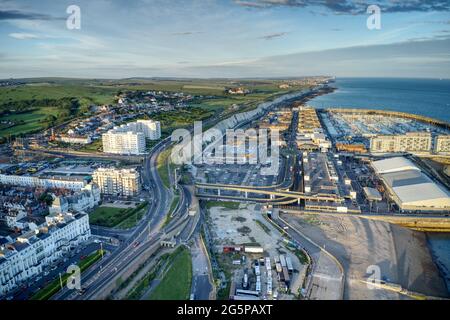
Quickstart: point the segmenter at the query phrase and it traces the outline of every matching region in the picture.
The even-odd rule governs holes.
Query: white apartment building
[[[24,176],[14,175],[0,174],[0,184],[22,186],[33,187],[56,188],[63,188],[73,190],[80,190],[84,188],[87,184],[85,180],[66,178],[55,178],[32,176]]]
[[[143,133],[121,132],[113,129],[102,135],[103,152],[108,153],[116,154],[135,155],[144,154],[146,149],[145,137]]]
[[[409,132],[403,135],[382,135],[376,136],[371,138],[370,143],[370,151],[374,153],[397,152],[404,152],[427,153],[431,151],[432,142],[432,138],[431,133],[425,132]]]
[[[135,169],[125,169],[103,168],[99,168],[94,172],[93,176],[93,180],[99,187],[102,194],[118,195],[123,196],[133,196],[138,194],[141,190],[140,176],[139,172]]]
[[[136,126],[136,131],[144,133],[145,137],[151,140],[157,140],[161,138],[161,130],[160,123],[159,121],[147,120],[137,120],[137,122],[129,124],[131,125],[129,126]]]
[[[32,224],[18,237],[14,240],[10,237],[6,237],[0,238],[0,296],[5,296],[10,291],[16,288],[31,278],[41,273],[46,266],[52,264],[66,252],[75,247],[89,238],[91,234],[88,215],[84,213],[70,214],[55,214],[47,216],[45,223],[39,226]]]
[[[145,139],[155,140],[160,139],[161,133],[160,122],[151,120],[138,120],[138,121],[122,125],[118,127],[115,127],[107,132],[108,133],[102,135],[103,148],[103,152],[108,153],[120,154],[137,155],[145,153],[146,146]]]
[[[435,153],[444,154],[449,154],[450,152],[450,135],[440,135],[436,136],[434,149]]]
[[[77,212],[82,212],[87,211],[94,208],[100,201],[100,189],[97,185],[93,184],[89,184],[80,191],[73,194],[69,196],[53,196],[54,199],[51,206],[49,207],[49,211],[51,214],[62,213],[66,213],[70,211]]]

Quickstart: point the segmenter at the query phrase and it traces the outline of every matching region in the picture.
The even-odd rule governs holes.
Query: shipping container
[[[241,294],[243,295],[234,295],[232,298],[232,300],[244,300],[242,301],[251,300],[258,300],[260,299],[256,296],[251,295],[247,295]]]
[[[248,253],[263,253],[264,251],[262,247],[255,247],[249,246],[245,246],[244,251]]]
[[[291,285],[290,284],[290,278],[289,273],[286,267],[282,267],[282,269],[283,273],[282,271],[284,281],[287,286]]]
[[[271,262],[269,257],[268,257],[264,260],[266,260],[265,263],[266,269],[269,273],[271,270]]]
[[[246,273],[244,273],[243,281],[242,285],[244,289],[248,289],[248,274]]]
[[[260,267],[259,266],[255,266],[255,274],[256,276],[260,276]]]
[[[237,289],[236,291],[236,295],[243,295],[254,296],[258,297],[259,295],[260,294],[256,291],[249,290]]]
[[[282,267],[286,267],[286,261],[284,255],[279,255],[280,261],[280,263]]]
[[[282,267],[280,263],[276,263],[276,269],[277,273],[282,273]]]
[[[293,268],[292,260],[291,259],[289,256],[286,256],[286,260],[287,268],[289,273],[292,273],[294,269]]]

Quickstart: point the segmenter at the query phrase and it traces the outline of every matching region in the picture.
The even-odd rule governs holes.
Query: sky
[[[0,78],[45,77],[112,78],[145,77],[231,77],[290,77],[320,75],[344,77],[409,77],[450,78],[450,0],[384,0],[376,1],[354,0],[98,0],[38,0],[0,0]],[[381,11],[381,29],[369,29],[366,24],[371,13],[367,13],[368,5],[377,5]],[[67,29],[66,21],[71,14],[65,11],[71,4],[80,7],[80,29]]]

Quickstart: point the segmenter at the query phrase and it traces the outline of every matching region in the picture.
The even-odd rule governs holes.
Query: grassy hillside
[[[70,83],[66,84],[55,84],[48,82],[41,82],[11,87],[4,87],[0,88],[0,137],[15,136],[39,131],[47,128],[52,125],[60,123],[87,111],[90,104],[106,104],[113,103],[117,90],[112,88],[105,88],[89,85],[83,85]]]
[[[0,88],[0,106],[10,102],[29,100],[54,99],[69,98],[77,98],[82,105],[91,103],[102,104],[112,103],[117,90],[113,88],[109,88],[94,86],[70,85],[58,85],[46,83],[38,83],[36,84],[29,84],[21,86]]]
[[[40,131],[54,125],[62,123],[72,118],[82,115],[88,111],[88,106],[94,104],[113,104],[117,93],[131,90],[184,92],[184,93],[204,96],[193,103],[194,108],[189,111],[182,111],[177,114],[156,114],[155,119],[161,121],[164,133],[171,132],[174,128],[186,126],[196,120],[204,120],[216,112],[224,112],[222,116],[232,111],[231,105],[235,104],[240,106],[240,111],[251,109],[258,103],[272,96],[287,92],[279,89],[280,80],[244,80],[210,79],[126,79],[118,80],[96,79],[37,78],[35,79],[20,79],[26,84],[10,87],[0,87],[0,138],[13,137]],[[244,87],[252,91],[249,95],[229,95],[224,90],[231,87]]]

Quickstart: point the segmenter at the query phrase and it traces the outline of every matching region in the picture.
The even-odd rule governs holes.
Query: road
[[[339,262],[329,253],[290,225],[278,215],[277,210],[274,210],[272,217],[273,221],[286,231],[292,239],[298,243],[308,253],[312,260],[312,269],[309,280],[307,281],[306,296],[311,300],[339,300],[343,299],[344,281],[344,272]]]
[[[131,259],[136,257],[145,249],[155,244],[159,243],[162,234],[160,230],[163,224],[168,205],[168,191],[163,185],[157,171],[157,158],[160,152],[166,148],[170,142],[168,138],[159,143],[145,159],[144,163],[143,178],[145,184],[151,187],[154,193],[154,199],[158,199],[158,201],[152,201],[146,214],[136,227],[132,231],[127,240],[119,246],[117,250],[113,252],[87,271],[82,274],[81,284],[87,290],[83,296],[79,296],[72,290],[65,289],[53,297],[55,299],[73,299],[77,298],[90,299],[94,298],[109,282],[114,277],[116,272],[126,267]]]
[[[84,257],[86,257],[93,253],[100,248],[100,243],[89,242],[73,250],[66,253],[63,257],[58,260],[57,265],[47,267],[47,271],[40,276],[31,280],[27,285],[10,294],[14,297],[14,300],[29,300],[33,294],[37,292],[59,276],[60,273],[65,273],[67,269],[70,265],[76,265]],[[107,245],[103,245],[104,249],[109,251],[115,249],[113,246]]]
[[[201,242],[200,236],[198,234],[195,238],[194,243],[191,247],[192,265],[193,275],[191,292],[191,296],[193,296],[194,300],[209,300],[210,295],[212,288],[210,281],[209,274],[212,272],[209,269],[208,257],[205,250],[204,246]]]
[[[144,158],[144,168],[142,175],[145,184],[152,192],[154,201],[151,201],[147,212],[135,228],[120,233],[127,238],[117,249],[106,256],[100,261],[83,273],[81,279],[82,287],[86,289],[82,296],[75,291],[64,289],[54,296],[53,299],[81,299],[85,300],[98,299],[104,296],[105,289],[116,279],[120,273],[138,260],[144,253],[157,248],[160,241],[167,238],[167,233],[174,232],[170,235],[180,235],[181,241],[185,242],[198,232],[201,217],[189,217],[187,213],[191,198],[187,189],[182,187],[183,195],[180,200],[180,205],[177,213],[167,226],[163,228],[164,221],[169,206],[170,194],[163,184],[157,171],[157,156],[172,143],[168,137],[155,145],[149,155]],[[196,277],[196,287],[200,288],[199,296],[203,296],[207,286],[205,277]],[[111,230],[97,228],[95,232],[102,236],[108,237],[112,235]],[[204,122],[205,127],[218,119],[210,119]],[[246,121],[239,125],[245,125]]]

